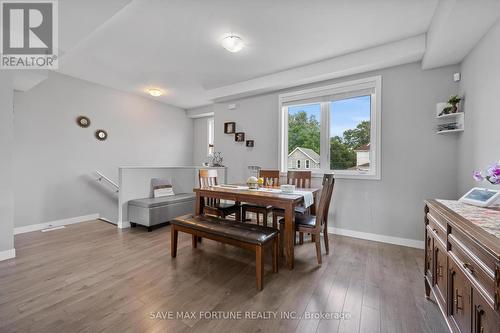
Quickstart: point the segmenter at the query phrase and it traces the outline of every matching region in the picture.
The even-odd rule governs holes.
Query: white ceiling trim
[[[337,57],[312,64],[241,82],[213,89],[207,91],[209,98],[214,101],[223,101],[255,95],[320,81],[332,79],[389,67],[420,61],[425,53],[425,46],[426,42],[425,33],[417,36]]]
[[[450,65],[458,64],[463,60],[500,17],[500,1],[496,0],[441,0],[436,9],[427,34],[427,40],[426,51],[422,61],[422,69],[430,69]]]

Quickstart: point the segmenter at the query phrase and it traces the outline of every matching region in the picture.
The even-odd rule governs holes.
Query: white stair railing
[[[102,182],[106,182],[111,185],[114,189],[116,193],[119,193],[119,188],[118,184],[117,184],[107,177],[100,172],[98,171],[96,171],[96,173],[98,176],[97,181]]]

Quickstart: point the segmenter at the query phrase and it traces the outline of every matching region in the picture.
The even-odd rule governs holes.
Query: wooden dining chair
[[[321,250],[321,232],[323,232],[326,252],[329,255],[328,225],[328,214],[335,181],[333,174],[324,174],[322,184],[322,189],[316,215],[306,215],[298,213],[295,214],[295,230],[300,233],[309,233],[315,236],[314,240],[316,247],[317,260],[319,265],[322,265]],[[284,218],[279,218],[281,239],[284,239],[284,228],[282,224],[284,223]]]
[[[294,185],[298,188],[311,188],[311,183],[312,175],[311,171],[287,171],[287,184]],[[277,221],[279,217],[284,217],[284,210],[275,208],[273,211],[273,226],[277,225]],[[309,209],[302,206],[297,206],[295,210],[297,213],[304,214],[309,214]],[[303,240],[301,237],[301,243]]]
[[[208,215],[212,215],[224,218],[230,215],[235,214],[236,220],[240,220],[241,205],[238,203],[229,203],[221,202],[220,199],[210,198],[204,198],[204,214]],[[217,176],[217,170],[213,169],[200,169],[199,172],[199,184],[200,188],[204,188],[213,186],[218,185]]]
[[[273,210],[273,206],[264,206],[248,204],[242,204],[242,218],[244,222],[247,217],[246,212],[256,213],[256,220],[257,224],[260,224],[260,215],[262,214],[263,218],[262,219],[264,226],[268,226],[268,216]],[[273,186],[280,186],[280,174],[279,170],[259,170],[259,177],[264,179],[264,185],[267,185],[270,180]],[[273,227],[277,229],[277,221],[273,221]]]

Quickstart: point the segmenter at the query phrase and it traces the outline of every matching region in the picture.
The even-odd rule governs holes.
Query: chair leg
[[[257,290],[261,291],[263,288],[263,279],[264,263],[263,256],[264,252],[262,246],[257,246],[255,247],[256,259],[256,284]]]
[[[304,242],[304,234],[303,232],[299,232],[299,243],[301,246]]]
[[[239,207],[235,214],[235,220],[240,222],[243,221],[242,216],[244,216],[247,214],[242,215],[242,209],[240,208]]]
[[[323,232],[324,234],[324,238],[326,253],[328,256],[329,252],[329,244],[328,231],[326,225]]]
[[[197,248],[198,237],[197,236],[193,234],[192,237],[192,246],[193,248]]]
[[[318,264],[320,265],[322,264],[321,251],[321,239],[320,237],[316,237],[315,243],[316,245],[316,251]]]
[[[257,225],[260,225],[260,215],[258,212],[254,214],[256,214],[256,221]]]
[[[316,235],[314,234],[310,234],[311,236],[311,242],[315,242]]]
[[[171,257],[176,257],[177,251],[178,232],[179,231],[174,228],[172,228],[171,231]]]
[[[268,225],[268,217],[267,210],[264,214],[263,212],[263,224],[266,228]]]
[[[272,264],[273,272],[276,273],[278,272],[278,263],[279,257],[278,259],[279,247],[279,242],[280,244],[279,237],[280,239],[279,234],[274,238],[272,246],[273,247],[272,252]]]
[[[247,221],[247,217],[246,210],[243,206],[241,209],[241,216],[240,218],[241,222],[245,222]]]
[[[284,226],[281,226],[280,231],[279,229],[280,241],[280,256],[283,257],[284,255]]]

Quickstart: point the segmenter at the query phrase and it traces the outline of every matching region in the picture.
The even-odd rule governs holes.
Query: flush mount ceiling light
[[[221,43],[224,48],[230,52],[235,53],[241,51],[245,45],[241,37],[238,36],[233,34],[230,34],[223,38]]]
[[[152,96],[154,97],[158,97],[164,94],[163,93],[161,90],[154,88],[150,88],[152,89],[148,89],[148,93]]]

